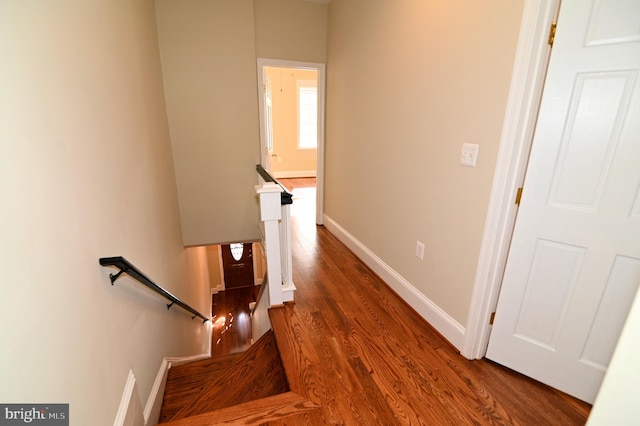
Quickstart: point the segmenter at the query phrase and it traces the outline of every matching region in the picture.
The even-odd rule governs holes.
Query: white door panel
[[[640,283],[640,98],[639,89],[640,53],[640,2],[636,0],[562,0],[555,43],[551,57],[521,201],[488,350],[487,357],[589,402],[593,402],[631,303]]]

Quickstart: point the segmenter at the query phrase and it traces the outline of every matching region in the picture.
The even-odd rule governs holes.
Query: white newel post
[[[267,281],[270,306],[279,305],[283,303],[282,287],[282,272],[280,254],[281,256],[279,222],[282,218],[281,197],[282,188],[278,185],[273,183],[265,183],[261,186],[256,186],[256,191],[260,199],[260,213],[263,224],[265,256],[267,261]]]

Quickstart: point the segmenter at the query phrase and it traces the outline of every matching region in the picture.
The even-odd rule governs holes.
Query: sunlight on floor
[[[300,218],[309,218],[313,220],[315,216],[315,211],[316,187],[308,187],[306,188],[295,188],[293,191],[293,202],[291,210],[291,215]]]

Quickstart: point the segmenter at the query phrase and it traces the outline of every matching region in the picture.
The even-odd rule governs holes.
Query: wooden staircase
[[[294,425],[303,423],[314,417],[312,412],[316,406],[305,397],[291,391],[279,353],[274,332],[270,330],[246,351],[242,353],[221,356],[173,367],[169,371],[159,423],[168,426],[188,425],[195,426],[226,424],[261,425]]]

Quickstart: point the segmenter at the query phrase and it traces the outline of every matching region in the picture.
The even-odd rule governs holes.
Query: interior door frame
[[[480,359],[485,356],[491,331],[490,318],[496,307],[517,214],[517,207],[514,201],[517,190],[523,183],[536,122],[551,49],[547,41],[550,29],[557,16],[561,0],[525,0],[520,31],[509,94],[485,225],[461,354],[469,359]]]
[[[257,58],[257,75],[259,99],[260,133],[260,152],[261,164],[265,167],[267,164],[266,151],[267,137],[265,133],[265,113],[266,109],[263,85],[265,81],[264,66],[285,68],[304,69],[311,69],[317,71],[318,110],[318,142],[316,154],[316,224],[322,225],[324,220],[324,176],[325,130],[325,93],[326,89],[325,64],[320,63],[293,61],[263,58]]]

